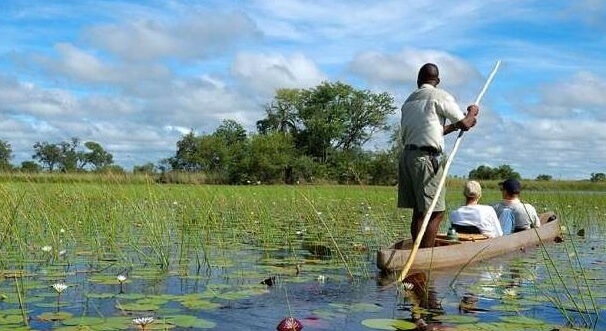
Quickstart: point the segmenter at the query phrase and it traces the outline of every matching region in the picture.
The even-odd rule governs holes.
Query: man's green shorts
[[[443,173],[444,163],[442,159],[442,154],[429,153],[425,151],[415,150],[403,150],[399,162],[398,204],[399,208],[412,208],[420,212],[425,213],[429,208],[433,200]],[[434,211],[445,211],[445,187],[443,187],[438,198]],[[433,169],[432,158],[436,161],[437,169]]]

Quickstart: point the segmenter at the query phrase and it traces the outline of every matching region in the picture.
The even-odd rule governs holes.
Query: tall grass
[[[230,262],[243,269],[251,268],[251,262],[238,261],[238,250],[254,251],[271,263],[313,270],[316,258],[304,248],[311,245],[325,248],[332,253],[331,259],[321,261],[333,265],[353,279],[375,277],[373,261],[377,249],[409,236],[411,210],[396,209],[396,188],[367,186],[226,186],[159,184],[147,177],[137,177],[136,181],[125,177],[102,176],[98,178],[86,175],[82,178],[75,176],[70,180],[42,176],[9,178],[0,176],[0,233],[1,267],[10,270],[27,270],[32,264],[62,262],[85,263],[92,270],[103,270],[109,261],[124,270],[135,270],[143,267],[157,269],[159,273],[177,272],[180,276],[192,272],[210,275]],[[524,182],[522,199],[533,204],[539,212],[554,211],[573,234],[584,227],[587,236],[602,236],[606,228],[606,202],[605,193],[588,188],[589,182]],[[590,291],[590,277],[572,239],[566,247],[564,264],[547,264],[545,268],[551,273],[552,293],[559,293],[566,278],[553,272],[571,269],[581,279],[578,283],[568,282],[563,297],[554,297],[554,304],[562,306],[562,314],[568,314],[562,300],[576,301],[576,310],[587,312],[581,318],[585,324],[591,323],[593,316],[589,312],[598,310]],[[452,210],[463,204],[462,191],[464,180],[448,180],[447,185],[447,209]],[[482,203],[488,204],[501,198],[495,182],[482,182],[484,189]],[[270,258],[277,249],[281,252],[280,262]],[[445,220],[441,226],[444,231],[449,225]],[[18,290],[19,294],[25,296],[27,291]],[[545,256],[547,262],[555,257]]]

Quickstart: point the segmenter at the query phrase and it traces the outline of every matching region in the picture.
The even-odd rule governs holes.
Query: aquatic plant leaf
[[[7,315],[0,317],[0,325],[11,324],[19,324],[23,322],[23,316],[21,315]],[[3,314],[5,313],[3,312],[2,312]]]
[[[160,309],[160,306],[155,304],[145,303],[131,302],[133,303],[122,303],[116,304],[116,308],[121,310],[130,311],[155,311]]]
[[[512,302],[510,303],[498,304],[490,307],[490,310],[494,311],[509,312],[519,312],[529,310],[532,308],[530,307],[526,307],[519,304],[519,303]]]
[[[19,304],[19,299],[17,295],[12,293],[11,293],[2,301],[3,303],[12,304]],[[44,301],[45,299],[44,297],[40,295],[41,296],[28,296],[24,298],[22,298],[23,302],[28,303],[32,303]],[[56,294],[53,294],[49,293],[48,297],[56,297]]]
[[[128,328],[132,326],[133,322],[131,317],[123,316],[115,316],[111,317],[106,317],[103,324],[99,325],[94,325],[95,329],[100,331],[111,330],[123,330]]]
[[[42,313],[42,314],[37,316],[38,319],[42,321],[59,321],[66,320],[72,318],[73,314],[66,312],[47,312],[46,313]]]
[[[474,316],[464,315],[438,315],[433,317],[436,321],[437,321],[456,324],[465,324],[477,322],[479,318]]]
[[[147,304],[154,305],[161,305],[165,304],[170,300],[163,297],[158,296],[154,296],[152,297],[147,297],[136,301],[137,304],[141,304],[143,305]]]
[[[360,323],[365,326],[373,329],[388,330],[414,330],[417,328],[415,324],[411,322],[402,320],[390,319],[366,319]]]
[[[96,331],[95,329],[89,326],[85,325],[77,325],[75,326],[66,326],[55,328],[52,330],[59,331]]]
[[[314,310],[313,313],[316,316],[320,318],[328,320],[332,319],[341,318],[345,316],[345,312],[338,312],[330,310]]]
[[[125,299],[138,300],[146,297],[145,295],[138,293],[122,293],[117,295],[117,297],[121,299]]]
[[[375,304],[369,303],[357,303],[349,305],[349,304],[336,303],[332,303],[328,305],[334,308],[338,311],[345,312],[377,312],[382,310],[382,307]]]
[[[553,325],[545,324],[547,323],[539,324],[515,324],[503,322],[494,322],[490,323],[482,323],[464,324],[458,325],[455,329],[455,331],[504,331],[502,330],[511,331],[525,331],[529,330],[538,331],[549,331],[553,329],[562,330],[561,328]],[[507,316],[513,319],[517,318],[517,316]]]
[[[86,297],[92,299],[108,299],[116,297],[116,294],[112,293],[89,293],[85,294]]]
[[[3,316],[12,315],[16,315],[21,316],[22,314],[22,313],[21,309],[15,308],[13,309],[5,309],[1,311],[1,313]],[[31,313],[31,310],[26,310],[25,313],[27,314]]]
[[[475,323],[473,324],[464,324],[458,325],[455,329],[455,331],[500,331],[505,330],[509,331],[513,331],[516,329],[503,329],[506,327],[501,323]]]
[[[512,324],[516,324],[528,326],[530,325],[533,326],[537,326],[546,325],[547,323],[541,320],[524,316],[500,316],[502,317],[498,317],[503,321]]]
[[[166,317],[166,323],[174,324],[179,327],[190,328],[198,328],[209,329],[214,328],[217,324],[214,322],[198,318],[194,316],[186,315],[175,315]]]
[[[375,304],[369,303],[357,303],[350,306],[349,309],[352,312],[377,312],[382,310],[383,308]]]
[[[191,309],[200,310],[212,310],[221,307],[221,305],[219,304],[204,300],[184,300],[186,301],[181,301],[181,304],[187,308]]]
[[[150,324],[146,326],[145,330],[162,330],[173,329],[177,327],[176,325],[163,321],[156,321],[152,324]]]

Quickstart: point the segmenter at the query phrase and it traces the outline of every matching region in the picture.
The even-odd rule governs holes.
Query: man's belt
[[[416,150],[434,154],[440,154],[441,152],[441,150],[432,146],[420,146],[412,144],[409,144],[404,146],[404,149],[407,150],[415,151]]]

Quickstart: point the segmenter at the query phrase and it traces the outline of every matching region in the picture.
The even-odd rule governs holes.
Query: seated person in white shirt
[[[487,237],[491,238],[496,237],[504,235],[503,234],[499,220],[492,206],[478,204],[482,194],[482,190],[480,184],[476,181],[468,181],[465,186],[463,193],[466,199],[466,204],[454,211],[450,212],[450,221],[452,226],[457,232],[464,233],[471,233],[482,234]]]

